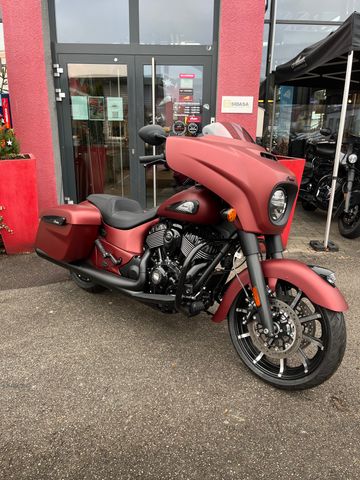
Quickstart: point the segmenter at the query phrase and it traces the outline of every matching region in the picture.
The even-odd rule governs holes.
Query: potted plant
[[[38,222],[38,203],[36,181],[36,165],[35,158],[30,154],[21,154],[19,143],[12,128],[8,128],[0,114],[0,234],[0,238],[7,254],[20,253],[32,251],[35,239]],[[2,212],[6,209],[6,224]]]

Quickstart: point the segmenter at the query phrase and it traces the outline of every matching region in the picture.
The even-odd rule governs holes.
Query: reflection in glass
[[[214,0],[185,0],[179,1],[157,0],[139,0],[140,44],[146,44],[169,45],[212,45],[213,39]]]
[[[55,7],[57,39],[59,43],[70,43],[129,44],[129,0],[101,0],[101,2],[94,0],[55,0]]]
[[[310,139],[317,139],[321,137],[320,128],[327,127],[333,132],[337,132],[339,125],[342,102],[342,90],[313,89],[300,87],[280,86],[278,94],[276,108],[274,135],[275,146],[274,151],[280,154],[301,157],[305,155],[306,142]],[[344,141],[351,138],[360,138],[360,92],[354,92],[349,95],[344,135]],[[297,102],[300,98],[302,103]]]
[[[156,115],[155,122],[163,127],[169,135],[197,136],[202,131],[203,121],[202,101],[203,93],[203,66],[156,65],[155,93]],[[158,204],[181,189],[185,180],[183,176],[164,167],[157,167],[157,194]],[[152,123],[152,74],[150,65],[144,65],[144,116],[146,125]],[[153,207],[153,184],[152,169],[147,169],[147,207]],[[152,154],[152,147],[146,146],[146,155]],[[165,147],[161,146],[157,148],[157,153],[161,153]]]
[[[336,30],[339,26],[310,25],[278,24],[276,26],[275,39],[273,68],[288,61],[299,53],[306,47],[311,45],[324,38],[332,31]]]
[[[277,20],[297,20],[340,21],[344,20],[355,11],[360,11],[360,0],[316,0],[303,0],[296,2],[293,0],[281,0],[277,2]]]
[[[73,147],[77,193],[79,202],[83,200],[91,193],[107,193],[130,197],[130,182],[128,136],[128,108],[127,65],[75,64],[68,64],[69,87],[71,106]]]
[[[262,59],[260,75],[261,80],[265,79],[266,73],[266,66],[267,60],[268,46],[269,30],[269,26],[270,25],[266,24],[264,25],[263,40]]]

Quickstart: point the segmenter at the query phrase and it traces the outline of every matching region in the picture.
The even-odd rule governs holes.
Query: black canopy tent
[[[319,88],[343,88],[343,94],[342,105],[334,164],[332,185],[323,248],[328,250],[330,228],[334,201],[335,189],[339,166],[341,147],[343,138],[349,91],[351,89],[360,89],[360,13],[354,12],[336,31],[331,33],[324,39],[306,48],[291,60],[277,67],[276,71],[272,73],[273,81],[275,85],[274,90],[273,118],[270,143],[271,146],[274,123],[276,92],[276,86],[285,85]]]

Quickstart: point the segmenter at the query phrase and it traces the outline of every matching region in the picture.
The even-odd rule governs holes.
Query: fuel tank
[[[179,192],[168,199],[160,205],[157,212],[159,217],[163,217],[170,218],[174,220],[200,224],[216,224],[221,221],[221,217],[220,213],[223,208],[221,199],[203,187],[195,186]]]

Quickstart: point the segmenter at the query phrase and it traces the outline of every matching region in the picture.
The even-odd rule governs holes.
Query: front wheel
[[[340,365],[344,354],[346,343],[346,330],[343,314],[326,309],[314,304],[297,288],[287,283],[278,281],[276,294],[270,299],[271,310],[273,314],[275,333],[274,337],[269,337],[258,319],[255,308],[250,298],[250,290],[247,298],[242,291],[234,303],[229,314],[229,328],[231,339],[238,354],[247,367],[258,377],[275,387],[288,390],[298,390],[311,388],[319,385],[332,376]]]
[[[338,219],[338,226],[340,234],[345,237],[351,239],[356,238],[360,236],[360,205],[355,205],[350,208],[348,212],[342,212]]]

